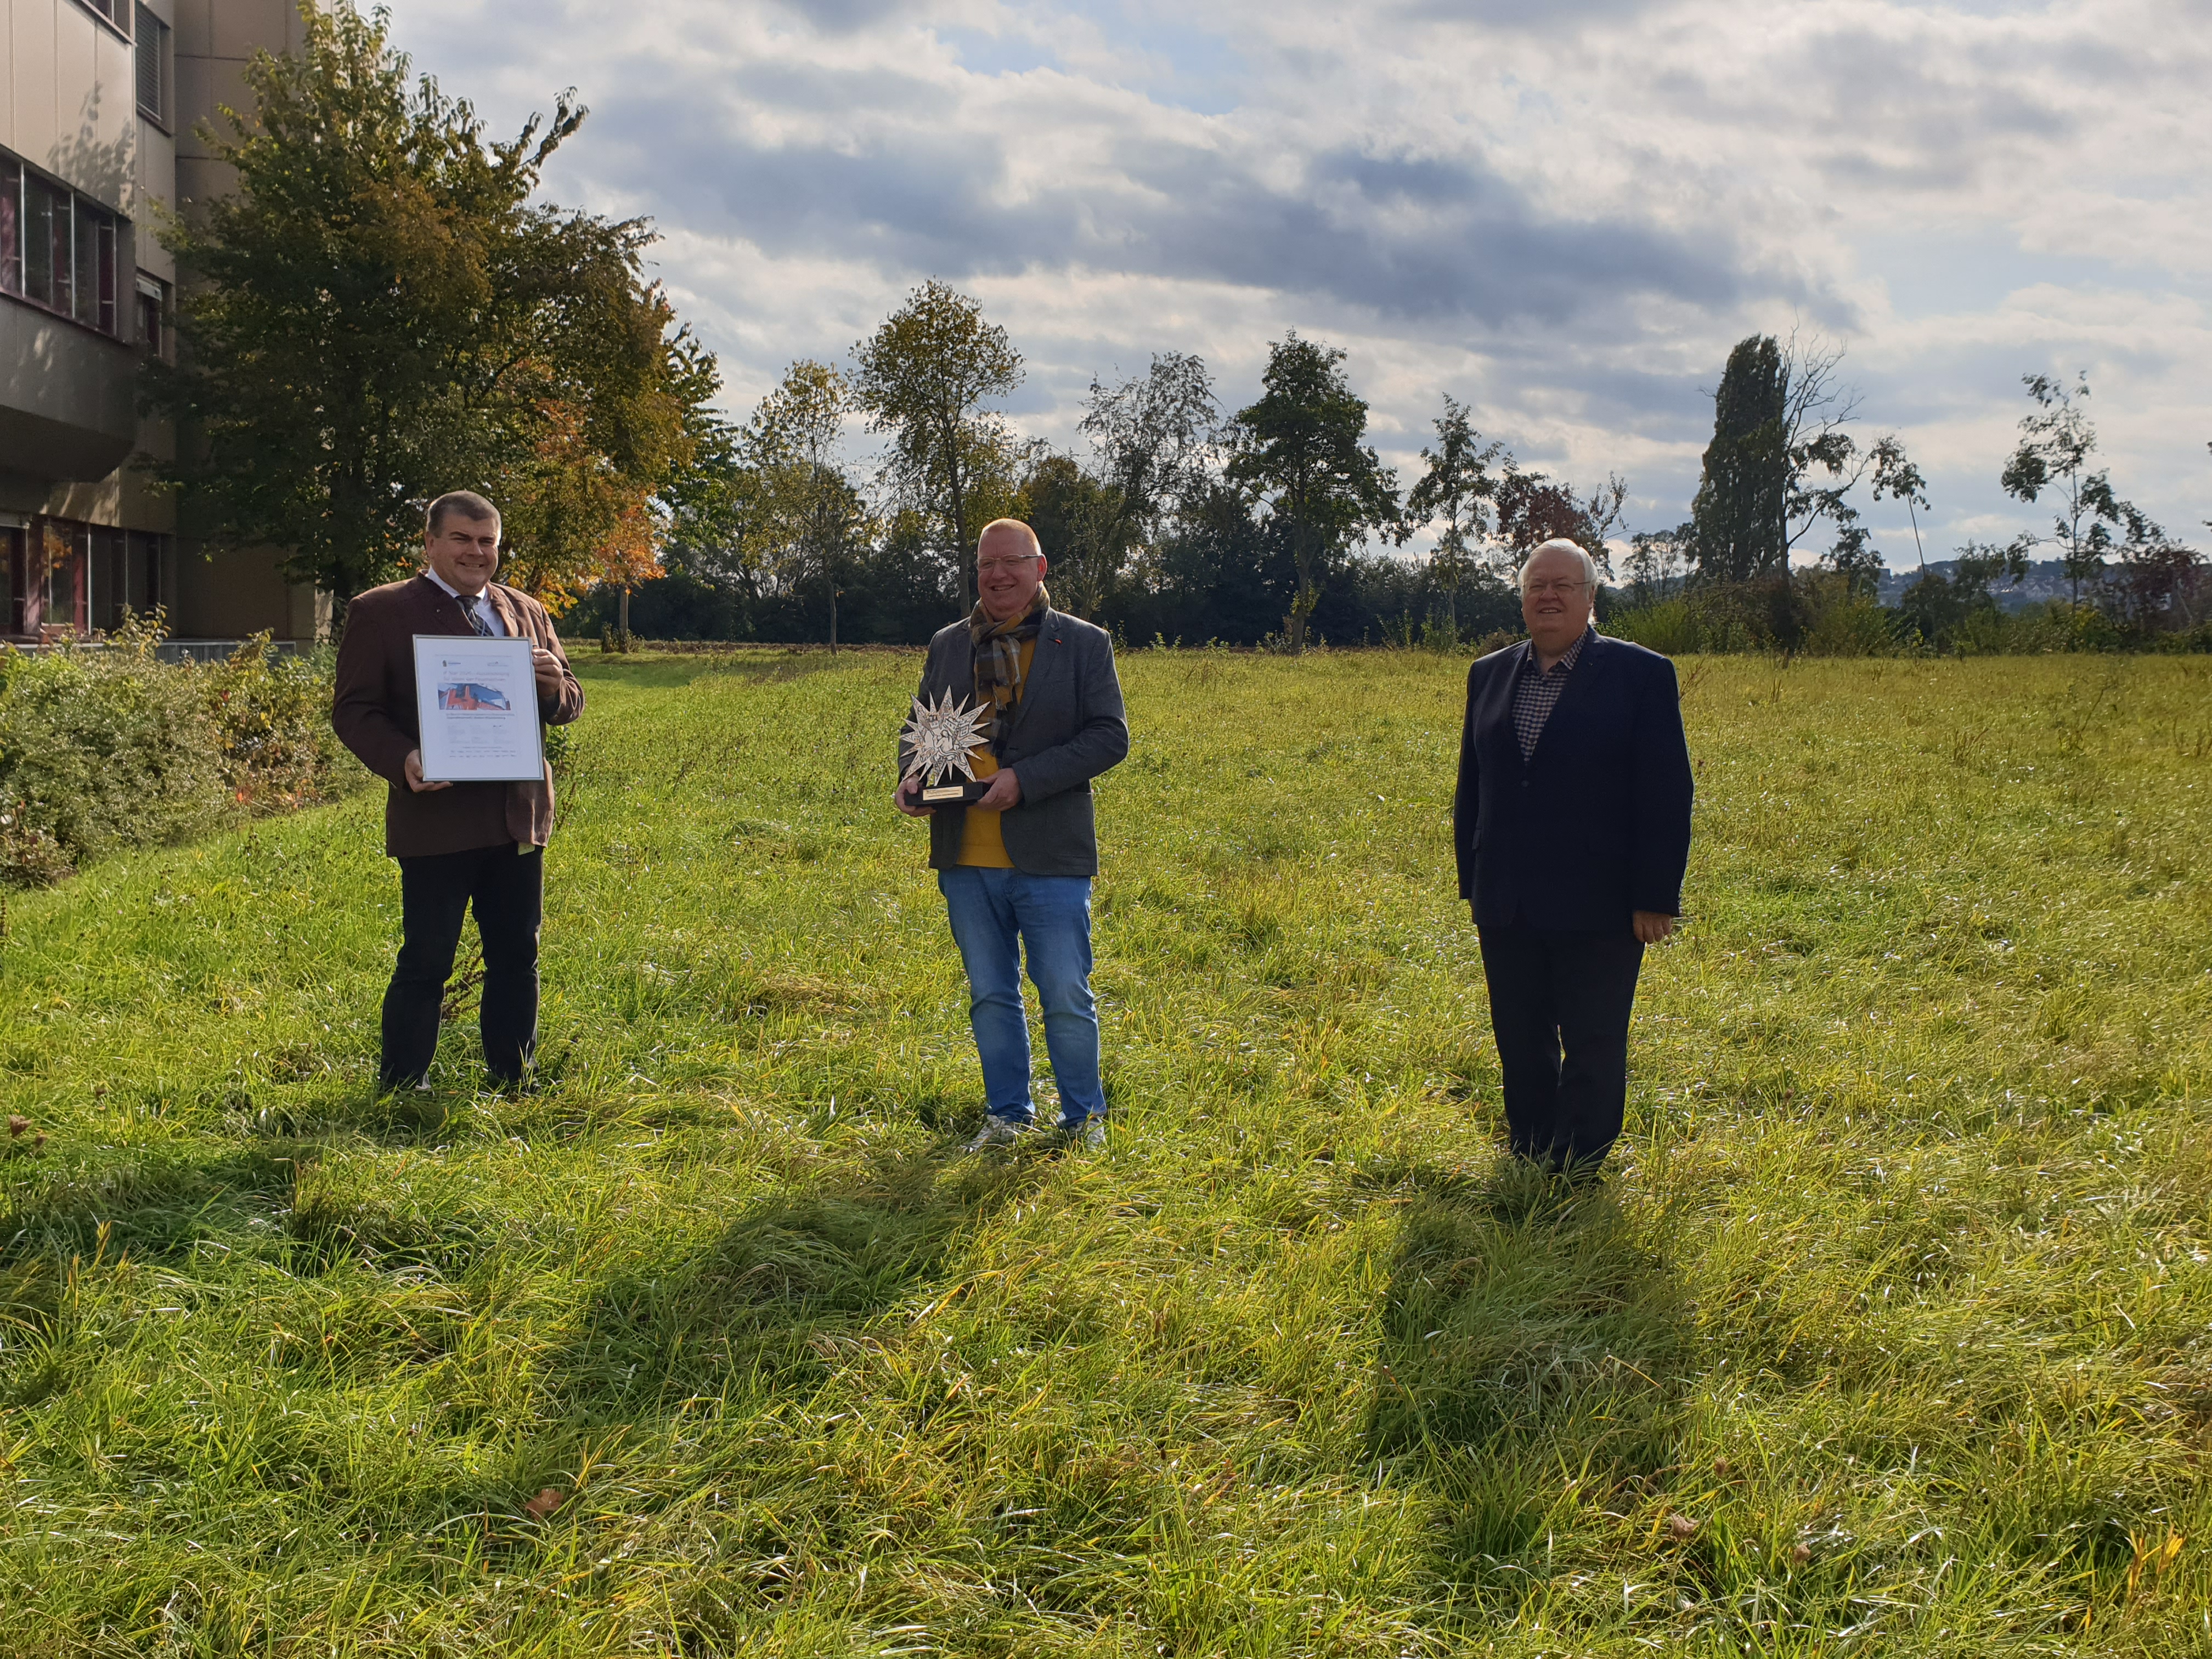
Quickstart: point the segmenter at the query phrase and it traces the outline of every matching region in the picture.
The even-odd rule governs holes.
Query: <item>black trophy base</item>
[[[969,805],[981,799],[991,786],[989,780],[949,780],[938,785],[925,785],[917,791],[917,799],[923,806]]]

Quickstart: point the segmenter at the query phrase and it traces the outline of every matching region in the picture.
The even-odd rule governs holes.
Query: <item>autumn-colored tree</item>
[[[501,579],[536,598],[556,617],[601,582],[628,589],[659,575],[659,538],[652,508],[651,483],[626,477],[590,444],[581,411],[555,400],[541,409],[538,441],[527,463],[508,473],[499,493],[505,547]]]
[[[244,72],[252,106],[205,139],[236,176],[234,188],[167,233],[185,277],[178,362],[147,362],[149,400],[191,434],[158,475],[179,492],[185,524],[210,544],[281,548],[289,574],[321,587],[338,601],[399,573],[416,557],[426,501],[451,488],[477,488],[502,506],[522,573],[554,598],[577,591],[599,562],[630,557],[611,536],[685,463],[689,410],[714,392],[713,361],[675,327],[666,301],[640,273],[649,228],[534,203],[544,161],[583,122],[586,112],[563,94],[549,124],[533,117],[513,141],[489,141],[470,104],[447,96],[389,46],[387,17],[341,3],[302,7],[304,44],[298,56],[256,53]]]

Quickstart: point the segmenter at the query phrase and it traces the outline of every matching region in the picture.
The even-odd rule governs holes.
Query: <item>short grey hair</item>
[[[1525,594],[1528,570],[1539,556],[1553,551],[1571,553],[1580,562],[1584,581],[1591,587],[1594,595],[1600,579],[1599,566],[1589,551],[1570,538],[1554,538],[1543,543],[1533,550],[1519,569],[1517,585]]]

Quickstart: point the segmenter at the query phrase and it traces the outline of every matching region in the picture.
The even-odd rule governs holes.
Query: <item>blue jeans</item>
[[[1024,1125],[1032,1121],[1030,1047],[1020,986],[1023,947],[1042,1004],[1048,1052],[1062,1103],[1062,1125],[1072,1127],[1105,1109],[1100,1072],[1100,1035],[1094,1000],[1088,981],[1092,962],[1090,933],[1090,879],[1083,877],[1030,875],[1013,869],[963,866],[937,872],[971,990],[971,1024],[981,1062],[989,1114]]]

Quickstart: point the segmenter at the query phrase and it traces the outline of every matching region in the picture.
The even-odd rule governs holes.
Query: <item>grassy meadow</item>
[[[0,958],[0,1091],[23,1123],[0,1148],[0,1655],[873,1656],[2212,1654],[2212,663],[2181,658],[1681,663],[1700,790],[1686,929],[1648,959],[1635,1034],[1629,1132],[1598,1192],[1549,1193],[1504,1166],[1477,947],[1451,878],[1447,823],[1464,662],[1413,652],[1270,658],[1141,650],[1123,659],[1135,747],[1103,785],[1097,935],[1114,1139],[1105,1153],[957,1155],[981,1108],[961,980],[917,827],[888,809],[888,752],[920,659],[877,653],[582,662],[589,697],[549,868],[543,1087],[520,1100],[476,1092],[472,1024],[449,1030],[432,1097],[382,1108],[372,1097],[376,1004],[396,939],[397,879],[380,854],[380,793],[90,870],[58,890],[10,898]]]

